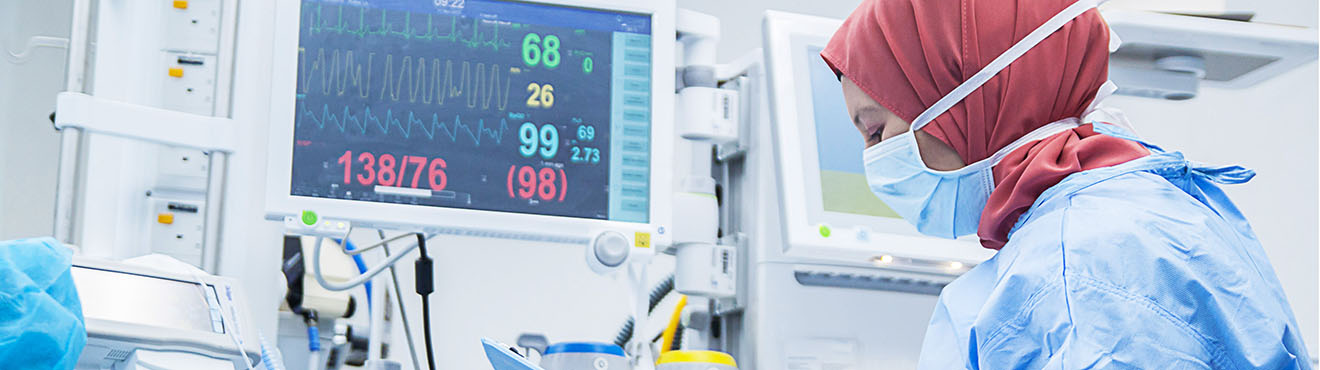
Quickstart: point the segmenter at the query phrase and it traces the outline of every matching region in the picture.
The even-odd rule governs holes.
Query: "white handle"
[[[236,146],[236,123],[231,119],[200,115],[110,100],[76,92],[63,92],[58,94],[55,126],[59,129],[78,127],[90,133],[114,136],[210,151],[232,153]]]

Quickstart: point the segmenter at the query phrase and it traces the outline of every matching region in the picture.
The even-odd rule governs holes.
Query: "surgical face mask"
[[[886,140],[865,150],[863,154],[866,176],[871,189],[877,196],[923,234],[950,239],[975,233],[978,227],[980,216],[994,188],[992,169],[1005,155],[1025,144],[1079,126],[1077,117],[1045,125],[997,152],[994,156],[954,171],[941,171],[930,169],[922,161],[913,131],[909,131]]]
[[[1063,10],[994,60],[983,69],[934,104],[915,119],[907,132],[890,138],[864,150],[863,161],[868,182],[873,193],[923,234],[951,239],[976,233],[981,214],[994,188],[992,169],[1007,154],[1029,143],[1080,126],[1081,119],[1071,118],[1051,123],[1033,131],[998,151],[990,157],[954,171],[941,171],[928,168],[920,156],[920,152],[914,133],[953,106],[1048,36],[1076,17],[1097,6],[1101,0],[1082,0]],[[1113,83],[1106,83],[1096,97],[1088,111],[1094,110],[1099,102],[1115,90]],[[1111,51],[1116,48],[1117,43],[1111,42]]]

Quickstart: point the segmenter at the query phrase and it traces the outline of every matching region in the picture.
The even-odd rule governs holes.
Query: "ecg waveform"
[[[512,79],[504,74],[514,73],[508,68],[503,68],[498,64],[474,63],[463,61],[456,64],[453,60],[406,56],[398,58],[393,54],[386,53],[383,57],[378,57],[376,53],[334,49],[329,52],[323,48],[317,48],[314,55],[309,55],[305,49],[299,48],[300,87],[298,93],[304,95],[312,91],[315,81],[320,83],[320,93],[329,96],[344,96],[352,94],[364,99],[373,98],[384,101],[418,103],[443,105],[447,99],[466,95],[467,108],[491,109],[493,101],[496,108],[502,112],[507,108]],[[376,88],[378,68],[383,76],[378,88]],[[383,68],[376,61],[382,59]]]
[[[414,128],[420,129],[421,134],[434,141],[438,133],[456,143],[460,137],[470,138],[477,147],[481,146],[484,138],[488,138],[495,145],[499,145],[509,130],[506,119],[501,119],[498,127],[486,127],[483,119],[479,119],[475,126],[462,123],[460,116],[456,115],[452,122],[441,121],[438,114],[432,114],[429,125],[412,112],[397,115],[391,110],[387,110],[383,119],[372,113],[369,107],[364,109],[360,115],[353,114],[347,106],[338,115],[325,104],[320,114],[302,105],[295,127],[302,127],[304,123],[316,125],[320,129],[331,127],[337,128],[341,133],[358,132],[364,135],[373,127],[385,135],[389,135],[393,127],[406,139],[412,138]]]
[[[410,21],[414,13],[402,11],[393,12],[397,19],[399,12],[403,14],[401,27],[390,22],[390,12],[384,9],[379,9],[380,19],[374,28],[369,23],[368,8],[339,5],[328,12],[332,13],[328,18],[321,4],[314,7],[304,7],[304,24],[308,24],[308,31],[314,34],[321,33],[330,33],[364,38],[372,36],[381,37],[398,37],[407,40],[441,41],[453,42],[471,48],[479,48],[488,47],[496,51],[511,46],[511,43],[500,39],[500,23],[491,23],[491,36],[482,34],[479,19],[473,19],[472,33],[468,37],[459,33],[459,16],[448,16],[449,29],[447,33],[441,34],[444,21],[436,22],[432,14],[418,14],[419,18],[424,15],[426,20],[425,27],[420,30]],[[348,14],[349,19],[345,19],[345,8],[350,8],[347,13],[352,13],[356,10],[356,17],[352,14]],[[518,25],[505,25],[506,28],[516,28]]]

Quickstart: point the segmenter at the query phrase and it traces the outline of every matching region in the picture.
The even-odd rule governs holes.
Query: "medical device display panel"
[[[862,161],[864,141],[855,128],[845,105],[839,79],[819,55],[828,39],[796,35],[791,38],[791,56],[794,67],[790,75],[794,81],[793,100],[798,105],[794,121],[800,135],[795,136],[801,155],[791,163],[801,163],[805,213],[809,222],[825,229],[816,231],[830,234],[830,239],[851,239],[865,243],[876,233],[920,236],[917,231],[870,191]]]
[[[864,144],[851,122],[838,79],[822,58],[817,57],[823,48],[815,45],[804,46],[810,85],[812,106],[811,115],[815,123],[815,134],[821,189],[819,194],[823,211],[893,218],[899,218],[898,214],[872,193],[866,179],[862,159]]]
[[[405,1],[401,0],[330,1],[303,0],[299,16],[296,95],[289,195],[306,197],[557,216],[642,223],[651,222],[652,64],[651,15],[522,2],[486,0]]]
[[[75,266],[70,272],[79,288],[84,314],[88,318],[113,321],[164,328],[192,330],[225,334],[222,318],[212,313],[220,313],[214,286],[208,285],[204,288],[198,283],[139,275],[122,272]]]

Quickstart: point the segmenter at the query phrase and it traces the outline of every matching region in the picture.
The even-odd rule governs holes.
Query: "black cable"
[[[673,291],[674,287],[674,276],[671,274],[659,283],[650,291],[647,313],[651,313],[661,301]],[[622,348],[633,335],[635,320],[633,317],[629,317],[622,326],[613,343]]]
[[[416,233],[420,255],[415,263],[415,289],[421,298],[422,306],[424,340],[428,362],[428,369],[435,370],[435,362],[433,350],[430,319],[429,296],[434,290],[433,283],[433,263],[427,252],[425,244],[425,236],[421,233]]]
[[[685,327],[682,323],[679,323],[676,328],[669,351],[682,350],[681,344],[683,339],[683,335]]]
[[[625,345],[632,336],[634,324],[634,321],[632,317],[629,317],[622,326],[619,332],[616,336],[613,342],[616,345],[620,347],[625,347]]]
[[[649,296],[648,313],[653,312],[660,302],[674,290],[675,284],[674,276],[671,274],[663,280],[651,291]]]
[[[429,300],[423,298],[422,304],[423,314],[423,322],[426,327],[424,330],[424,339],[426,350],[429,370],[435,370],[435,363],[432,345],[429,308]]]

